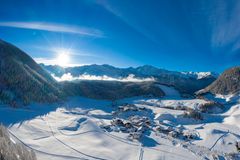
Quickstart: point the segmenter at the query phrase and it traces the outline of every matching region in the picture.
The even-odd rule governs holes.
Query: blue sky
[[[94,64],[108,64],[120,67],[138,66],[147,64],[171,70],[186,71],[212,71],[221,72],[226,68],[240,64],[240,1],[234,0],[154,0],[61,0],[14,0],[1,0],[0,11],[0,38],[12,43],[22,49],[39,62],[51,63],[55,63],[56,58],[61,51],[67,50],[70,58],[69,64],[73,65]]]

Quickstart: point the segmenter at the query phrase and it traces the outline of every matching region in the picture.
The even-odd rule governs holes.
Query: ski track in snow
[[[139,160],[143,160],[144,147],[143,149],[142,145],[141,143],[140,148]]]
[[[102,133],[109,137],[121,142],[129,145],[138,146],[140,145],[139,160],[143,160],[144,148],[146,147],[143,147],[141,143],[133,143],[133,142],[128,140],[111,134],[107,132],[95,130],[91,130],[93,131],[88,131],[80,133],[77,133],[73,135],[79,135],[86,134],[92,132],[97,132]],[[184,157],[186,158],[190,158],[187,156],[171,152],[169,152],[165,150],[153,148],[148,148],[149,150],[153,150],[164,153],[171,154],[178,156]],[[104,124],[104,120],[103,122],[100,118],[99,122],[102,124]],[[91,118],[93,118],[90,114],[85,115]],[[192,150],[191,152],[195,155],[196,155]],[[72,134],[70,135],[71,137],[72,135]],[[59,131],[62,133],[60,130]],[[187,150],[189,150],[188,148]]]
[[[229,131],[227,131],[227,132],[220,136],[215,142],[212,146],[211,148],[210,146],[210,150],[212,150],[220,139],[221,139],[228,134],[229,134]]]
[[[54,138],[65,146],[75,151],[76,152],[81,154],[87,157],[99,160],[109,160],[107,159],[106,159],[98,157],[93,156],[82,152],[67,144],[61,140],[56,137],[52,129],[52,127],[46,119],[45,121],[50,129],[52,134]]]
[[[44,154],[56,157],[64,158],[68,158],[82,160],[88,160],[88,159],[77,157],[66,155],[58,154],[50,153],[36,149],[32,147],[25,143],[21,140],[8,129],[9,132],[11,136],[12,136],[16,139],[22,144],[26,147],[38,153],[43,154]]]
[[[94,107],[89,108],[80,106],[81,109],[73,110],[67,110],[63,108],[59,110],[54,110],[46,114],[34,118],[27,121],[22,121],[18,123],[9,125],[9,127],[14,129],[9,129],[11,136],[27,147],[35,151],[39,155],[46,155],[54,157],[57,159],[69,159],[92,160],[106,160],[119,159],[115,156],[111,157],[111,158],[107,155],[98,156],[90,154],[86,154],[87,148],[84,148],[84,150],[75,148],[74,142],[67,143],[65,139],[74,140],[74,136],[87,137],[92,136],[91,133],[103,136],[103,142],[106,140],[110,142],[113,140],[115,144],[119,142],[120,147],[126,145],[126,149],[130,148],[133,149],[136,154],[134,159],[142,160],[155,155],[161,156],[161,158],[167,157],[167,158],[173,160],[177,157],[191,160],[209,158],[207,157],[213,153],[222,153],[222,151],[218,151],[220,146],[219,141],[228,135],[233,135],[233,138],[240,139],[239,131],[238,127],[231,128],[232,124],[237,121],[239,111],[237,106],[221,115],[227,118],[222,124],[217,118],[215,123],[208,122],[201,124],[194,124],[189,127],[197,133],[201,139],[197,141],[193,140],[187,143],[181,140],[161,137],[159,142],[162,143],[155,147],[148,147],[141,144],[141,142],[137,142],[131,141],[125,138],[122,133],[116,135],[106,131],[99,127],[94,126],[107,125],[110,119],[105,119],[104,116],[93,116],[102,112],[95,111]],[[194,106],[195,104],[204,103],[204,100],[181,100],[178,96],[176,100],[166,99],[157,100],[155,99],[141,99],[126,100],[126,102],[137,104],[137,106],[143,106],[151,110],[156,115],[164,113],[170,114],[174,116],[181,114],[183,111],[174,110],[160,107],[162,105],[169,104],[174,105],[179,103]],[[12,132],[21,133],[18,135],[24,134],[25,130],[31,131],[38,133],[37,135],[32,137],[32,140],[41,142],[47,141],[52,137],[60,144],[74,154],[71,156],[61,153],[57,155],[53,149],[51,153],[34,148],[34,143],[32,144],[28,139],[20,138]],[[20,109],[19,113],[25,112],[29,114],[34,112],[29,109]],[[176,96],[176,92],[171,88],[171,92],[169,92],[168,96]],[[214,128],[224,133],[219,136],[217,132],[210,132]],[[212,137],[206,141],[207,147],[203,146],[205,145],[204,141],[209,133]],[[6,108],[1,108],[3,115],[6,109],[8,113],[13,110]],[[85,122],[90,123],[87,125],[94,125],[89,128],[84,128]],[[175,141],[173,146],[167,143]],[[105,115],[105,110],[101,108],[103,112]],[[65,105],[69,108],[72,105]],[[44,128],[44,123],[48,129]],[[154,107],[155,103],[159,106]],[[228,118],[230,117],[234,118],[233,120]],[[176,123],[181,123],[181,121],[177,121]],[[227,122],[227,126],[223,124]],[[225,129],[221,129],[224,125]],[[209,132],[205,134],[205,130]],[[41,124],[39,127],[37,123]],[[168,140],[165,142],[161,140]],[[118,154],[120,153],[113,150]],[[22,137],[28,138],[27,136]],[[159,159],[155,157],[154,159]],[[30,121],[34,120],[34,122]],[[228,132],[224,131],[228,130]]]

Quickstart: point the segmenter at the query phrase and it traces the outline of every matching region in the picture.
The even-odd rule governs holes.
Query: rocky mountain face
[[[137,78],[144,78],[153,77],[159,83],[164,84],[169,86],[173,86],[177,89],[182,93],[191,94],[203,88],[204,88],[210,84],[215,80],[216,80],[216,74],[212,74],[211,72],[205,73],[206,72],[197,73],[191,72],[191,75],[190,73],[186,73],[173,71],[169,71],[164,69],[160,69],[149,65],[142,66],[135,68],[132,67],[128,68],[118,68],[108,65],[95,65],[97,64],[75,67],[69,67],[65,68],[55,65],[49,65],[47,66],[43,64],[41,64],[42,67],[46,69],[49,73],[53,74],[58,77],[60,77],[64,75],[65,74],[70,73],[72,76],[77,77],[84,74],[98,76],[106,76],[116,78],[123,78],[129,76],[130,74],[133,75]]]
[[[32,101],[39,102],[52,102],[57,100],[61,97],[62,93],[59,89],[56,81],[52,78],[50,74],[40,67],[32,58],[22,51],[16,47],[4,41],[0,40],[0,103],[10,103],[15,106],[19,102],[26,104]]]
[[[240,92],[240,66],[236,67],[234,67],[227,70],[220,75],[219,78],[207,87],[204,89],[197,92],[197,94],[201,94],[208,93],[217,94],[226,95],[231,94],[235,94]]]

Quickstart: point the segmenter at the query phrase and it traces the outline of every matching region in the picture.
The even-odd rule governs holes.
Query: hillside
[[[138,96],[149,96],[158,97],[162,97],[166,94],[153,82],[140,82],[136,83],[132,82],[128,82],[108,81],[90,81],[86,81],[64,82],[61,83],[63,90],[65,90],[68,95],[75,96],[81,96],[96,99],[114,100]]]
[[[8,129],[2,125],[0,125],[0,159],[3,160],[18,160],[22,159],[27,160],[37,160],[35,153],[31,150],[25,146],[20,143],[16,143],[10,135],[11,135]]]
[[[53,102],[57,100],[61,97],[62,92],[58,89],[57,82],[28,55],[16,47],[4,41],[0,40],[0,102],[5,103],[10,103],[15,106],[18,102],[26,104],[32,101],[39,102]]]
[[[240,90],[240,66],[236,67],[234,67],[227,70],[221,74],[219,78],[210,85],[204,89],[199,91],[198,94],[208,93],[209,92],[213,94],[219,94],[223,95],[234,94],[238,93]]]

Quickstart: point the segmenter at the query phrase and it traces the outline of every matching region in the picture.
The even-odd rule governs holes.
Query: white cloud
[[[100,30],[91,28],[81,27],[72,25],[68,25],[51,23],[33,22],[0,22],[0,26],[5,27],[21,28],[26,29],[31,29],[47,31],[54,32],[61,32],[68,33],[77,34],[85,36],[102,37],[104,37],[103,33]]]
[[[72,73],[67,73],[65,74],[60,77],[58,77],[53,74],[52,75],[53,78],[60,82],[61,81],[66,81],[83,80],[98,80],[109,81],[113,81],[130,82],[140,82],[151,81],[155,81],[155,79],[151,77],[152,78],[136,78],[135,75],[131,74],[127,77],[123,78],[119,77],[121,78],[115,78],[104,75],[105,76],[99,76],[84,74],[77,76],[79,77],[74,77],[70,74]]]

